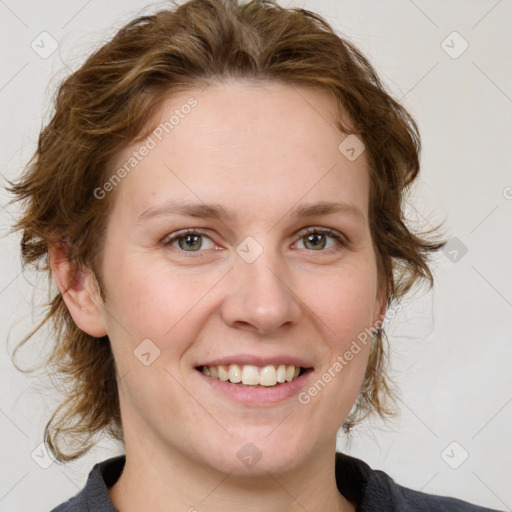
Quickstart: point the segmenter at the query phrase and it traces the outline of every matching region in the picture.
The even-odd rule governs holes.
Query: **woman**
[[[60,85],[54,117],[41,133],[37,153],[12,191],[26,206],[17,228],[23,231],[22,251],[25,264],[46,261],[58,287],[46,320],[54,322],[56,343],[50,362],[71,384],[69,396],[48,422],[44,440],[59,461],[75,460],[89,450],[97,433],[104,432],[124,442],[126,454],[94,466],[84,489],[54,511],[220,510],[436,510],[471,511],[488,510],[454,499],[429,495],[404,488],[359,460],[336,452],[336,434],[342,425],[346,432],[373,411],[386,418],[393,413],[391,389],[385,374],[384,315],[421,279],[433,284],[427,256],[445,245],[443,241],[411,233],[402,222],[401,200],[419,173],[419,135],[413,118],[386,93],[373,68],[356,48],[335,34],[326,22],[311,12],[256,0],[240,7],[234,0],[192,0],[178,7],[132,21]]]

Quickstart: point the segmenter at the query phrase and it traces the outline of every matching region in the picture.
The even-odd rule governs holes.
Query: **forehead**
[[[132,159],[135,164],[121,184],[119,192],[133,209],[140,210],[173,194],[222,204],[226,199],[231,205],[246,202],[297,202],[304,195],[310,202],[319,199],[338,200],[340,194],[366,205],[368,177],[364,152],[352,162],[339,149],[346,136],[336,126],[337,104],[327,93],[315,88],[274,82],[268,83],[256,83],[244,81],[229,81],[173,94],[162,101],[151,122],[155,129],[146,140],[139,144],[132,144],[118,154],[112,168],[120,168]]]

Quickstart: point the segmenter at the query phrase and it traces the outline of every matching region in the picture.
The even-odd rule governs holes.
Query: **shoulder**
[[[368,481],[366,490],[364,503],[367,503],[367,507],[362,510],[382,511],[395,510],[405,510],[413,512],[500,512],[495,509],[491,509],[472,504],[462,500],[450,497],[435,495],[409,489],[397,484],[390,476],[383,472],[375,470]],[[387,503],[392,508],[379,508],[379,503]]]
[[[336,478],[340,491],[349,499],[357,503],[357,512],[392,512],[396,511],[419,512],[500,512],[495,509],[484,508],[459,499],[420,492],[399,485],[388,475],[382,471],[373,469],[367,464],[361,460],[341,453],[336,453]]]
[[[108,489],[116,482],[123,470],[125,461],[125,456],[121,455],[103,461],[94,465],[88,476],[87,482],[82,490],[70,499],[56,507],[51,512],[117,512],[110,499]]]

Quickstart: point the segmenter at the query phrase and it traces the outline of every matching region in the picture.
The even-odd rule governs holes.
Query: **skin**
[[[234,403],[208,387],[194,366],[200,361],[242,353],[270,356],[286,354],[303,358],[315,369],[307,382],[314,383],[364,330],[385,317],[386,295],[377,285],[377,266],[368,223],[369,178],[365,154],[350,162],[337,148],[346,136],[334,127],[335,102],[321,90],[275,83],[261,84],[233,81],[180,93],[165,99],[155,119],[166,120],[193,95],[199,104],[117,185],[114,205],[108,223],[102,262],[106,299],[100,300],[92,273],[84,269],[73,283],[68,283],[71,268],[57,248],[52,252],[52,266],[67,305],[78,327],[95,336],[109,335],[119,375],[119,390],[127,460],[123,474],[109,492],[114,505],[123,512],[142,510],[241,510],[295,511],[356,510],[337,490],[334,474],[334,454],[337,433],[357,397],[367,364],[369,344],[305,406],[294,397],[272,406],[258,407]],[[219,204],[233,211],[233,219],[199,218],[168,213],[137,222],[141,214],[170,200]],[[290,212],[299,206],[325,201],[346,202],[360,209],[364,218],[342,212],[295,219]],[[177,242],[165,245],[166,237],[186,228],[198,228],[205,234],[196,252],[181,249]],[[248,235],[254,238],[264,250],[254,262],[248,264],[235,250]],[[344,236],[343,244],[330,235],[320,236],[320,249],[309,243],[303,227],[330,227]],[[143,339],[150,339],[161,352],[147,367],[133,353]],[[254,466],[245,468],[236,454],[248,441],[254,444],[263,456]],[[141,144],[132,144],[117,156],[112,169],[120,167]]]

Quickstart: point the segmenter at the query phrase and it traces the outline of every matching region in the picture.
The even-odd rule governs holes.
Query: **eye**
[[[342,234],[330,228],[320,227],[307,227],[299,233],[299,241],[296,243],[303,243],[305,247],[298,247],[318,252],[327,249],[340,248],[346,245],[346,241]],[[200,252],[202,250],[215,248],[214,242],[204,233],[198,230],[190,228],[167,236],[161,243],[165,246],[171,246],[185,252]]]
[[[164,246],[172,246],[187,252],[198,252],[202,249],[210,249],[214,247],[214,244],[208,236],[198,231],[192,229],[188,229],[168,236],[162,242]],[[206,239],[208,242],[204,243]]]
[[[299,242],[303,242],[306,249],[310,249],[314,251],[320,251],[326,248],[330,249],[337,246],[345,246],[346,244],[344,237],[339,233],[331,228],[319,227],[309,227],[300,232],[301,237]],[[327,248],[329,238],[330,238],[336,241],[332,243]]]

